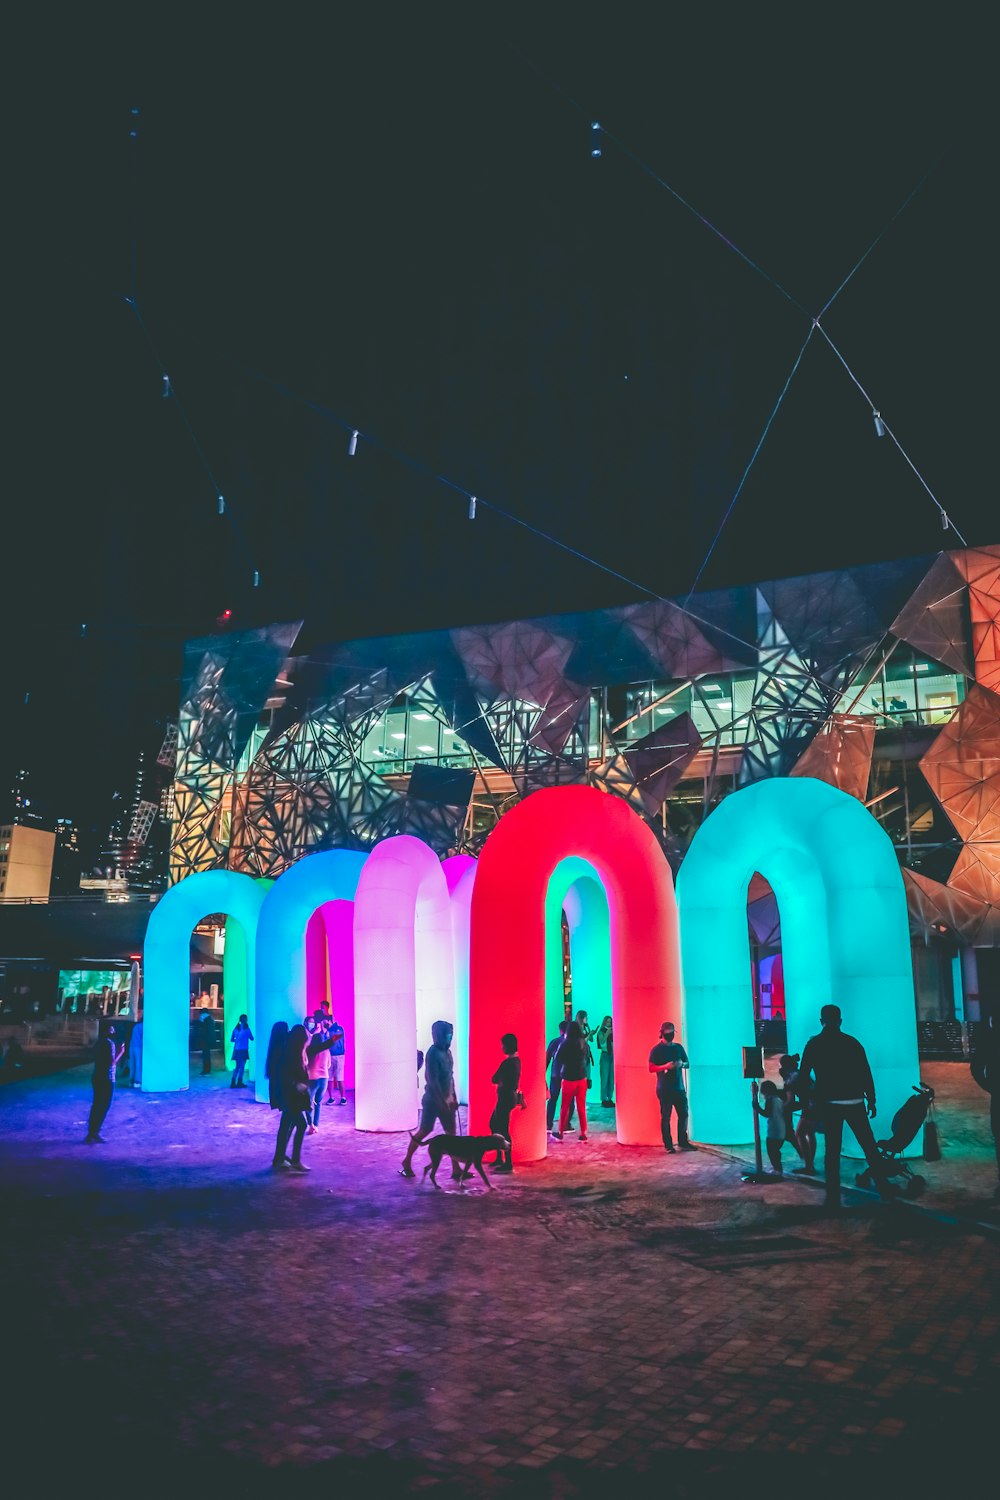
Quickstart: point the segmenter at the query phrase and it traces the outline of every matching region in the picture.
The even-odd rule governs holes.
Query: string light
[[[260,580],[260,576],[259,571],[255,569],[253,575],[252,586],[255,588],[259,587]]]
[[[170,378],[165,372],[162,377],[163,386],[162,393],[162,398],[166,399],[170,397],[172,393]]]
[[[347,450],[348,456],[355,456],[357,447],[357,443],[359,435],[359,431],[355,428],[351,433]]]
[[[591,121],[592,140],[591,155],[592,158],[600,158],[603,154],[598,135],[602,128],[599,121]]]
[[[220,492],[217,497],[217,509],[219,517],[225,515],[226,503],[223,495]]]
[[[476,517],[477,497],[474,495],[469,495],[468,518],[472,522]]]
[[[876,434],[878,438],[883,438],[886,433],[886,428],[878,410],[873,410],[872,414],[874,422]]]

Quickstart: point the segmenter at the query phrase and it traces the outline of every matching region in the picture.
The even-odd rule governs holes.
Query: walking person
[[[671,1116],[677,1115],[677,1148],[683,1151],[698,1150],[688,1139],[688,1105],[683,1075],[690,1065],[685,1049],[675,1039],[675,1024],[668,1021],[661,1024],[659,1041],[649,1053],[648,1071],[656,1076],[656,1091],[660,1110],[662,1138],[664,1149],[674,1155],[675,1149],[672,1138]]]
[[[249,1047],[254,1038],[249,1026],[247,1014],[241,1014],[231,1036],[234,1072],[230,1087],[235,1088],[246,1087],[244,1075],[249,1059]]]
[[[432,1045],[427,1050],[424,1061],[425,1087],[421,1107],[421,1113],[417,1131],[412,1133],[406,1153],[398,1174],[409,1179],[415,1176],[412,1166],[412,1159],[417,1149],[434,1129],[435,1122],[439,1122],[446,1134],[455,1135],[458,1105],[454,1081],[454,1061],[451,1049],[454,1031],[452,1023],[438,1019],[432,1025]],[[462,1169],[453,1162],[452,1178],[459,1178]]]
[[[575,1020],[580,1027],[585,1049],[586,1077],[586,1091],[590,1092],[592,1085],[592,1077],[594,1058],[593,1049],[591,1043],[594,1033],[593,1029],[589,1026],[588,1014],[586,1010],[580,1009],[576,1014]]]
[[[997,1024],[998,1018],[994,1013],[983,1026],[978,1037],[976,1049],[971,1064],[972,1077],[983,1090],[990,1094],[990,1122],[996,1150],[998,1183],[993,1195],[993,1203],[1000,1203],[1000,1031]]]
[[[559,1128],[553,1132],[553,1139],[560,1141],[569,1125],[572,1108],[576,1105],[579,1123],[579,1140],[587,1142],[586,1090],[587,1086],[587,1055],[589,1050],[578,1021],[570,1021],[557,1055],[562,1082]]]
[[[497,1101],[489,1123],[491,1132],[511,1140],[510,1125],[511,1113],[518,1101],[521,1070],[521,1061],[517,1053],[517,1038],[512,1032],[502,1036],[500,1045],[505,1056],[491,1079],[497,1089]],[[513,1173],[512,1151],[511,1147],[498,1153],[493,1169],[497,1172]]]
[[[601,1025],[596,1034],[596,1041],[598,1050],[601,1103],[603,1107],[613,1107],[614,1079],[614,1049],[612,1016],[605,1016]]]
[[[849,1125],[863,1152],[881,1201],[889,1201],[894,1195],[869,1122],[876,1114],[875,1086],[864,1047],[856,1038],[842,1032],[842,1013],[837,1005],[827,1004],[819,1011],[822,1031],[808,1040],[802,1055],[800,1073],[807,1085],[811,1076],[815,1079],[815,1097],[825,1132],[825,1207],[834,1213],[840,1209],[840,1161],[844,1123]]]
[[[124,1043],[119,1044],[114,1024],[102,1021],[94,1051],[94,1065],[92,1081],[93,1097],[85,1143],[89,1144],[104,1143],[105,1139],[100,1133],[114,1097],[117,1067],[125,1053]]]
[[[566,1019],[559,1023],[557,1035],[547,1044],[545,1064],[549,1072],[546,1113],[548,1131],[553,1132],[556,1111],[559,1101],[562,1083],[562,1076],[558,1059],[559,1049],[565,1037],[569,1024]]]

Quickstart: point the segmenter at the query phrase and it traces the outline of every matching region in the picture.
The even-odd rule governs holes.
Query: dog
[[[447,1155],[452,1159],[454,1175],[463,1182],[468,1178],[474,1166],[489,1189],[493,1186],[483,1169],[483,1158],[487,1153],[510,1150],[510,1141],[502,1135],[468,1136],[437,1134],[426,1142],[430,1160],[424,1171],[424,1178],[429,1172],[431,1181],[437,1189],[436,1175],[443,1157]],[[459,1165],[465,1169],[460,1172],[454,1171]]]

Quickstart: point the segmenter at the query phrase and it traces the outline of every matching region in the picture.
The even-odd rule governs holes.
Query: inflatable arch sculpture
[[[691,1061],[692,1134],[718,1144],[745,1142],[749,1137],[747,1086],[742,1080],[741,1047],[753,1041],[754,1025],[746,897],[753,873],[759,871],[773,888],[779,909],[789,1047],[800,1052],[807,1038],[819,1030],[819,1007],[830,1001],[842,1007],[845,1030],[862,1038],[872,1066],[880,1112],[888,1120],[919,1077],[907,909],[903,882],[893,845],[874,817],[851,795],[804,776],[763,781],[726,796],[699,828],[683,861],[678,880],[685,993],[685,1042]]]
[[[246,1014],[254,1040],[250,1045],[246,1079],[248,1083],[254,1081],[257,1062],[257,1048],[261,1046],[260,1059],[266,1056],[266,1037],[262,1044],[257,1036],[254,986],[248,982],[247,943],[242,927],[238,921],[227,918],[225,926],[225,944],[223,958],[223,1003],[224,1007],[223,1042],[227,1060],[231,1054],[229,1040],[241,1014]],[[274,879],[253,877],[264,895],[273,887]],[[255,932],[250,939],[249,951],[255,956]]]
[[[371,1131],[398,1131],[415,1127],[418,1082],[415,1049],[430,1046],[431,1023],[438,1018],[454,1019],[455,997],[452,910],[448,882],[437,855],[418,838],[403,834],[378,843],[367,857],[356,891],[354,922],[355,991],[356,1128]]]
[[[537,791],[506,813],[486,841],[478,862],[471,908],[470,1000],[470,1131],[485,1134],[496,1093],[490,1079],[501,1057],[500,1035],[511,1030],[518,1036],[527,1109],[516,1120],[518,1157],[534,1161],[546,1156],[544,1058],[548,1030],[562,1018],[563,989],[560,914],[572,889],[571,912],[579,917],[573,1007],[612,1013],[614,1022],[618,1140],[626,1144],[660,1144],[659,1117],[646,1059],[664,1017],[679,1018],[680,1000],[676,911],[670,869],[652,832],[625,802],[589,787],[563,787]],[[584,928],[598,934],[584,947]]]
[[[228,917],[227,930],[238,926],[243,941],[245,994],[254,996],[255,942],[265,892],[251,876],[220,870],[194,873],[165,892],[150,915],[144,942],[144,1036],[142,1088],[145,1092],[180,1091],[189,1085],[190,940],[195,925],[207,916],[223,912]]]
[[[328,903],[353,902],[367,856],[359,852],[340,849],[307,855],[283,873],[263,900],[257,927],[256,962],[256,1032],[260,1046],[265,1049],[274,1023],[281,1021],[291,1026],[302,1022],[312,999],[315,1006],[325,993],[325,978],[309,960],[311,943],[307,933],[311,917]],[[331,950],[329,956],[331,976],[351,961],[350,953]],[[351,923],[326,926],[328,940],[333,932],[351,948]],[[262,1102],[268,1101],[268,1082],[261,1067],[255,1077],[255,1097]]]

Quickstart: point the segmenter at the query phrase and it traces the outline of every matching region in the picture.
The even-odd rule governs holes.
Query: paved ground
[[[1000,1240],[975,1224],[995,1181],[983,1099],[960,1065],[923,1068],[940,1093],[944,1161],[928,1168],[927,1208],[879,1209],[863,1198],[838,1221],[819,1217],[819,1189],[802,1182],[745,1187],[731,1158],[708,1150],[688,1157],[618,1147],[605,1130],[552,1147],[552,1159],[484,1187],[443,1190],[396,1177],[401,1138],[356,1135],[352,1108],[328,1110],[320,1133],[306,1142],[311,1175],[298,1179],[269,1173],[275,1118],[219,1076],[194,1079],[188,1094],[154,1097],[118,1090],[102,1148],[81,1145],[90,1091],[84,1069],[0,1087],[0,1288],[6,1397],[0,1410],[5,1470],[30,1472],[34,1494],[91,1476],[109,1485],[275,1494],[276,1468],[305,1468],[304,1483],[345,1495],[686,1495],[705,1497],[801,1483],[807,1496],[881,1493],[890,1484],[952,1485],[985,1461],[994,1475],[1000,1315]]]

